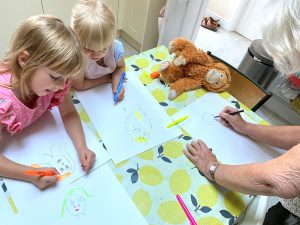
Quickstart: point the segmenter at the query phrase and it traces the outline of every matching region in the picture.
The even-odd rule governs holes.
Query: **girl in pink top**
[[[125,63],[123,57],[123,46],[121,42],[117,40],[114,40],[115,30],[115,19],[110,9],[105,4],[98,0],[80,0],[80,2],[74,7],[71,21],[71,25],[86,56],[86,68],[84,74],[83,74],[72,81],[72,86],[76,89],[80,89],[82,90],[91,88],[103,83],[112,83],[112,92],[115,93],[121,76],[125,69]],[[124,90],[123,86],[118,97],[119,100],[123,98],[125,90]]]
[[[68,79],[72,76],[80,74],[83,69],[84,61],[79,45],[74,35],[70,29],[64,25],[62,21],[53,16],[32,16],[21,25],[16,32],[10,49],[5,59],[0,62],[0,139],[2,138],[1,131],[8,132],[13,135],[34,122],[48,110],[55,106],[59,106],[59,109],[65,128],[73,142],[83,167],[87,173],[92,167],[95,159],[95,154],[87,148],[80,119],[72,103],[71,97],[67,94],[69,88]],[[53,184],[57,181],[57,176],[37,176],[25,175],[25,171],[30,170],[52,170],[54,174],[58,174],[55,168],[32,168],[12,161],[0,154],[0,176],[27,181],[32,183],[42,190]]]

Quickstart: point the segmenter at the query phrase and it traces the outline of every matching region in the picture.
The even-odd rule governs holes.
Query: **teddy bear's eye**
[[[220,83],[218,82],[214,83],[217,85]]]
[[[221,77],[224,77],[223,73],[222,75],[221,73]]]

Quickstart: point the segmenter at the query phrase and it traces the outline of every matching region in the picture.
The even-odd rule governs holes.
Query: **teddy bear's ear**
[[[231,82],[231,78],[229,70],[227,72],[226,70],[227,81],[229,85]]]

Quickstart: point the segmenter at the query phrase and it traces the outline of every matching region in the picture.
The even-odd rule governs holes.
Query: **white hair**
[[[298,71],[296,70],[300,68],[300,0],[271,0],[266,6],[264,25],[262,31],[262,35],[263,43],[264,47],[267,52],[273,59],[275,67],[281,72],[287,74]]]

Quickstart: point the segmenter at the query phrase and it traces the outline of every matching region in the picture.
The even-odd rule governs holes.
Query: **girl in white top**
[[[110,9],[99,0],[81,0],[73,9],[71,21],[71,25],[79,42],[82,47],[86,57],[86,66],[85,73],[72,81],[72,86],[76,89],[82,90],[92,88],[104,83],[112,83],[112,92],[115,93],[121,76],[125,69],[125,63],[123,57],[124,49],[122,43],[119,41],[114,39],[115,33],[115,19]],[[119,100],[123,98],[125,90],[124,90],[123,86],[118,97]]]

